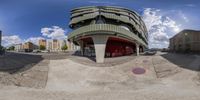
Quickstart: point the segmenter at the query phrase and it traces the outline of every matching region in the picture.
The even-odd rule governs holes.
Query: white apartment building
[[[69,51],[79,50],[79,46],[74,45],[71,41],[70,43],[67,39],[59,39],[61,40],[55,39],[47,39],[46,41],[42,42],[40,42],[42,43],[38,45],[43,45],[47,48],[45,49],[48,50],[52,52],[62,51],[62,47],[65,45],[67,45]]]
[[[15,47],[15,51],[19,52],[19,51],[23,50],[23,46],[21,42],[20,44],[17,44],[13,47]]]

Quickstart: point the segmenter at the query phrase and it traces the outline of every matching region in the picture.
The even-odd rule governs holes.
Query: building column
[[[82,40],[79,40],[78,43],[80,47],[82,57],[83,55],[84,57],[84,44]],[[73,46],[73,51],[74,49],[74,44]]]
[[[140,44],[136,43],[136,55],[139,56],[139,45]]]
[[[72,52],[73,50],[73,42],[70,42],[70,48]]]
[[[99,63],[103,63],[104,61],[105,51],[106,45],[108,38],[108,36],[102,35],[94,35],[96,36],[92,36],[92,38],[94,43],[96,58],[96,62]]]
[[[144,52],[144,46],[141,46],[140,48],[140,52]]]

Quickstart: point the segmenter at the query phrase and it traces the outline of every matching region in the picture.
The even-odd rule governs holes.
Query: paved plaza
[[[0,84],[0,100],[70,100],[131,100],[129,99],[136,100],[200,100],[200,57],[197,55],[185,55],[181,54],[163,53],[159,52],[153,56],[146,56],[142,55],[138,57],[134,56],[119,57],[112,59],[107,58],[104,64],[98,65],[94,64],[94,61],[89,58],[74,56],[68,53],[48,54],[24,54],[8,53],[6,58],[0,58],[0,62],[4,62],[9,69],[7,69],[1,65]],[[145,70],[145,73],[137,74],[133,73],[133,68],[141,68]],[[26,62],[22,59],[24,58],[28,60],[26,64],[18,66],[16,63],[19,62]],[[12,59],[10,63],[6,62],[5,63],[5,59]],[[17,65],[14,68],[13,66],[14,71],[11,70],[13,65]],[[17,58],[13,57],[17,55]],[[30,57],[34,59],[28,58]]]

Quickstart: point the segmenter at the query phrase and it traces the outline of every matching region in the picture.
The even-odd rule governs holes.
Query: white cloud
[[[42,37],[31,37],[27,39],[26,38],[25,42],[31,42],[37,45],[39,44],[39,40],[41,39],[45,39]]]
[[[17,35],[13,35],[11,36],[2,36],[2,45],[6,47],[6,46],[10,46],[16,44],[18,44],[22,42],[22,39]]]
[[[191,7],[196,7],[196,5],[194,4],[187,4],[184,6]]]
[[[163,23],[163,27],[167,27],[170,28],[175,32],[179,32],[180,31],[180,27],[179,29],[180,25],[176,25],[178,24],[173,20],[168,17],[166,17],[163,21],[162,25]],[[163,31],[164,31],[164,30],[163,29]]]
[[[67,37],[65,35],[66,31],[58,26],[53,26],[49,28],[47,27],[41,29],[41,32],[43,36],[53,39],[62,39]]]
[[[11,46],[17,44],[28,42],[31,42],[37,45],[38,45],[38,43],[40,39],[45,39],[42,37],[31,37],[27,39],[23,39],[25,40],[21,39],[18,35],[13,35],[11,36],[3,36],[2,39],[2,45],[6,47]]]
[[[27,42],[31,42],[37,45],[38,45],[38,41],[41,39],[45,39],[45,38],[38,36],[40,37],[31,37],[27,39],[22,39],[17,35],[13,35],[9,36],[2,36],[2,45],[6,47],[9,46],[21,43]],[[61,28],[57,26],[53,26],[50,28],[42,28],[41,31],[42,35],[49,38],[54,39],[64,39],[68,37],[66,35],[65,37],[65,33],[66,31]]]
[[[173,20],[169,17],[168,16],[164,16],[161,14],[159,9],[146,8],[143,13],[143,19],[147,27],[149,35],[149,47],[152,48],[159,48],[168,47],[169,42],[170,32],[176,33],[180,31],[180,25],[179,25]]]
[[[161,10],[154,10],[154,11],[150,8],[146,8],[144,11],[143,16],[143,20],[144,20],[148,30],[150,30],[154,25],[158,25],[162,23],[160,19],[161,19],[161,16],[156,15],[158,11],[159,12]]]
[[[186,16],[182,11],[180,11],[178,12],[180,17],[186,22],[189,22],[189,20]]]

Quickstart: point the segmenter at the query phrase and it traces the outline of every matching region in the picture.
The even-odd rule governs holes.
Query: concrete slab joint
[[[96,58],[96,62],[99,63],[103,63],[104,61],[105,51],[106,45],[108,38],[108,36],[102,35],[94,35],[96,36],[92,36],[92,38],[94,43]]]

